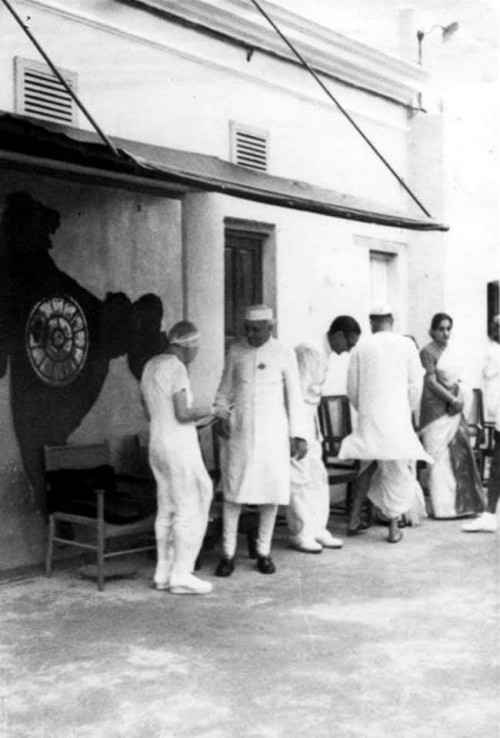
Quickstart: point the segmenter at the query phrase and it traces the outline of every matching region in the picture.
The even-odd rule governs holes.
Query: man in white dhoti
[[[141,380],[141,393],[150,423],[149,459],[157,487],[157,514],[155,525],[157,548],[157,563],[154,579],[157,590],[168,590],[173,594],[208,594],[212,589],[211,583],[194,576],[193,572],[207,526],[210,501],[212,496],[212,483],[203,462],[198,441],[195,422],[213,414],[212,408],[194,407],[186,367],[197,355],[199,344],[199,333],[192,323],[184,321],[175,325],[168,334],[169,343],[166,352],[149,360],[144,369]]]
[[[353,505],[348,526],[348,535],[353,535],[360,531],[362,505],[367,496],[389,520],[389,542],[395,543],[401,540],[402,534],[398,526],[399,517],[414,507],[418,498],[422,502],[423,495],[413,472],[412,460],[420,459],[430,461],[412,426],[412,411],[417,408],[422,390],[422,371],[416,346],[410,338],[393,333],[393,318],[391,308],[381,304],[370,311],[371,336],[361,340],[351,354],[348,371],[347,394],[358,414],[358,424],[356,430],[343,440],[338,458],[364,460],[355,487]]]
[[[259,522],[257,544],[257,568],[263,575],[276,572],[270,553],[272,536],[279,504],[288,505],[290,492],[290,455],[301,459],[307,452],[303,407],[296,359],[293,350],[286,348],[271,336],[274,323],[271,309],[262,305],[248,307],[245,314],[245,339],[233,345],[229,352],[216,398],[216,411],[221,419],[223,434],[228,438],[222,478],[224,502],[223,507],[223,555],[215,572],[217,576],[228,576],[233,572],[237,538],[238,523],[242,504],[259,505]]]

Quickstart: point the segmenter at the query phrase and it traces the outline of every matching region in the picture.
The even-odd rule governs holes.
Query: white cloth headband
[[[170,340],[170,344],[182,346],[191,347],[199,344],[200,336],[199,331],[182,337],[175,338]]]

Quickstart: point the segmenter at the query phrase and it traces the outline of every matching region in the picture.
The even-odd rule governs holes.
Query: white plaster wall
[[[410,206],[407,197],[378,160],[303,71],[256,53],[248,63],[243,51],[114,3],[95,0],[69,0],[55,17],[38,2],[18,2],[20,12],[30,16],[31,27],[59,66],[78,72],[82,98],[107,134],[229,158],[229,123],[233,121],[264,128],[270,132],[270,172],[368,198],[404,211]],[[223,364],[223,239],[225,218],[264,223],[274,229],[272,258],[267,259],[266,300],[277,305],[278,337],[290,346],[306,340],[320,345],[333,316],[351,313],[367,331],[370,296],[369,248],[359,246],[359,237],[407,243],[407,235],[397,230],[357,223],[215,195],[188,195],[183,203],[67,183],[55,183],[16,175],[16,188],[29,183],[32,194],[63,213],[62,225],[54,239],[55,261],[96,295],[123,288],[133,300],[147,290],[159,293],[166,307],[165,328],[185,316],[199,325],[203,336],[202,350],[190,370],[194,392],[201,401],[212,400]],[[398,171],[408,174],[408,123],[403,107],[330,81],[329,85]],[[136,393],[123,359],[114,360],[100,398],[71,440],[80,441],[103,434],[115,441],[142,424]],[[0,25],[11,24],[0,48],[0,109],[14,110],[13,56],[38,57],[1,6]],[[403,293],[406,288],[406,256],[402,254],[400,276]],[[88,16],[89,22],[80,23],[66,15],[73,10]],[[413,332],[404,313],[397,328]],[[334,368],[345,374],[345,357]],[[81,115],[80,126],[90,128]]]
[[[145,292],[155,292],[163,301],[165,329],[183,317],[183,298],[181,218],[181,202],[123,191],[11,172],[0,177],[0,203],[8,192],[24,190],[46,205],[57,210],[61,216],[61,226],[52,238],[53,246],[51,255],[56,265],[98,298],[104,299],[107,292],[124,291],[133,302]],[[44,522],[34,502],[35,496],[24,471],[13,427],[10,406],[10,376],[8,372],[0,381],[0,437],[2,444],[0,467],[0,515],[3,521],[0,542],[0,570],[37,562],[43,558]],[[70,442],[85,443],[108,439],[116,462],[120,462],[125,441],[148,426],[140,402],[138,385],[123,356],[110,362],[108,374],[95,404],[69,438]]]
[[[410,247],[409,252],[409,303],[411,310],[410,333],[414,335],[421,348],[430,340],[428,332],[432,315],[438,312],[446,311],[445,284],[446,274],[446,255],[451,246],[452,233],[426,232],[409,234]],[[432,215],[450,225],[444,211],[443,188],[445,175],[443,154],[444,136],[444,120],[441,114],[417,114],[412,121],[410,144],[410,164],[411,178]]]
[[[396,229],[382,228],[258,204],[219,195],[193,195],[186,198],[183,215],[186,253],[187,316],[200,327],[203,338],[202,350],[189,370],[195,394],[204,401],[211,401],[218,384],[223,364],[223,264],[224,222],[227,218],[263,224],[274,229],[275,273],[268,276],[268,291],[264,298],[270,304],[277,304],[277,337],[290,346],[305,341],[321,346],[326,332],[333,318],[340,314],[352,314],[366,332],[369,328],[368,315],[370,304],[370,248],[389,245],[398,255],[399,306],[395,305],[397,330],[407,334],[411,321],[406,310],[408,287],[408,263],[405,233]],[[346,363],[345,357],[333,361],[334,373],[338,370],[338,386],[343,386]]]
[[[405,211],[409,204],[408,197],[373,153],[304,70],[256,52],[249,63],[243,50],[116,3],[72,2],[63,5],[65,12],[54,14],[40,4],[19,3],[19,10],[31,16],[30,27],[47,47],[55,63],[79,74],[79,95],[107,134],[230,158],[229,123],[235,121],[265,129],[270,132],[270,173],[305,180],[323,186],[375,200]],[[397,171],[405,172],[407,165],[407,122],[404,108],[329,80],[328,85]],[[37,53],[4,9],[0,7],[0,23],[12,30],[4,36],[0,54],[0,108],[11,111],[14,106],[13,57],[17,55],[38,59]],[[84,128],[91,127],[80,112],[79,125]],[[71,11],[81,13],[81,18],[70,16]]]
[[[486,325],[486,283],[500,277],[499,179],[498,168],[498,125],[490,126],[491,121],[498,121],[497,99],[491,96],[489,87],[472,85],[465,96],[463,89],[447,88],[444,112],[432,111],[426,115],[418,114],[412,126],[410,163],[412,178],[434,216],[442,219],[450,228],[448,233],[413,234],[410,255],[410,305],[415,306],[413,312],[416,337],[422,346],[429,340],[428,331],[432,314],[445,311],[454,318],[453,340],[462,358],[465,379],[471,386],[481,386],[481,374],[487,342]],[[469,101],[464,109],[464,98]]]
[[[8,192],[24,190],[46,205],[58,211],[61,216],[61,225],[52,238],[53,246],[51,256],[58,267],[78,281],[80,285],[100,299],[104,299],[107,292],[125,292],[132,301],[149,292],[155,292],[162,300],[164,311],[163,323],[166,329],[183,317],[181,205],[178,201],[108,188],[83,186],[76,183],[11,173],[8,179],[2,177],[0,181],[0,199]],[[112,361],[107,382],[113,389],[102,388],[107,400],[100,399],[84,421],[86,431],[78,434],[78,440],[91,440],[96,433],[101,437],[122,436],[144,422],[135,390],[136,380],[128,381],[130,373],[123,358]]]
[[[475,386],[481,386],[481,373],[487,342],[486,282],[500,278],[500,224],[499,129],[498,96],[491,96],[491,86],[476,85],[448,89],[446,96],[446,115],[445,158],[447,162],[445,211],[451,227],[449,246],[446,252],[445,279],[445,301],[450,313],[454,318],[454,336],[461,350],[467,369],[466,379]],[[463,110],[464,100],[467,100],[467,115]]]

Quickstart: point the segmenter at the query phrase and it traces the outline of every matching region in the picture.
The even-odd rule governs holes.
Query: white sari
[[[434,460],[434,464],[429,468],[428,485],[433,510],[434,518],[452,518],[457,517],[457,478],[451,456],[450,446],[462,429],[463,415],[459,413],[452,415],[444,413],[421,430],[422,441],[426,450]],[[466,405],[470,403],[471,393],[460,382],[460,376],[459,365],[456,357],[451,349],[446,349],[439,359],[436,368],[436,377],[441,384],[450,390],[454,387],[460,386],[460,394]]]

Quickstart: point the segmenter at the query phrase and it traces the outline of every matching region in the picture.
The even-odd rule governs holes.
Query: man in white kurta
[[[500,316],[496,315],[493,319],[489,331],[489,343],[482,372],[483,376],[484,401],[485,421],[495,423],[497,415],[500,398]]]
[[[325,378],[331,356],[349,352],[357,343],[362,329],[352,316],[340,315],[333,320],[325,337],[323,352],[308,344],[300,344],[295,347],[307,426],[306,435],[308,453],[303,459],[291,458],[291,491],[290,502],[286,512],[291,546],[304,553],[321,553],[324,548],[338,549],[342,547],[342,541],[331,534],[327,528],[330,515],[330,492],[327,475],[322,456],[322,441],[318,417],[318,407],[322,394],[328,394],[324,389]]]
[[[288,504],[290,492],[290,456],[303,457],[307,450],[303,406],[295,354],[271,336],[273,325],[272,311],[265,306],[253,306],[247,309],[245,316],[245,339],[233,345],[229,352],[215,402],[217,414],[223,419],[223,431],[227,438],[226,458],[223,471],[223,494],[224,498],[223,521],[223,556],[216,570],[217,576],[228,576],[233,572],[239,515],[243,504],[259,505],[259,526],[257,544],[257,568],[262,573],[273,574],[276,568],[270,557],[270,547],[278,506]]]
[[[348,371],[347,392],[350,401],[358,413],[357,429],[343,440],[339,454],[341,459],[359,459],[364,461],[354,490],[354,501],[348,527],[348,534],[353,535],[359,531],[361,524],[360,513],[366,494],[390,521],[389,541],[394,543],[400,540],[402,535],[398,528],[398,518],[410,510],[421,493],[412,468],[412,459],[430,460],[413,429],[411,417],[419,402],[422,389],[422,371],[416,347],[413,341],[407,337],[393,333],[393,317],[389,306],[383,305],[373,309],[370,314],[372,335],[360,341],[351,354]]]

